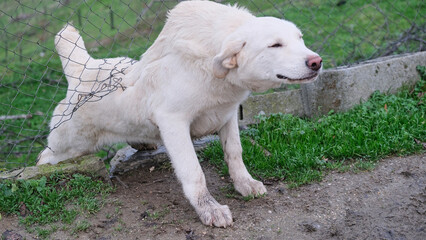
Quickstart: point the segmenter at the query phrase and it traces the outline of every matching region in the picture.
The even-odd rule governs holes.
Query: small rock
[[[277,192],[281,194],[285,194],[287,190],[286,189],[285,187],[279,187],[277,190]]]
[[[17,233],[12,230],[7,230],[1,235],[1,239],[4,240],[21,240],[24,238],[19,234]]]
[[[199,237],[195,235],[195,231],[192,229],[187,229],[189,230],[185,230],[186,235],[185,233],[186,240],[195,240],[200,239]]]
[[[340,231],[338,225],[334,224],[332,224],[329,230],[329,232],[331,237],[335,237],[340,235]]]
[[[306,232],[315,232],[321,228],[320,224],[316,222],[311,222],[305,221],[300,224]]]
[[[400,174],[407,178],[414,176],[413,175],[411,172],[407,171],[402,171]]]
[[[145,212],[141,213],[140,218],[142,220],[148,217],[149,215],[147,211],[143,211]]]

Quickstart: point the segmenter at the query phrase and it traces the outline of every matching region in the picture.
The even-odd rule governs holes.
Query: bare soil
[[[120,177],[122,184],[117,180],[112,180],[117,186],[117,191],[109,196],[105,205],[100,212],[93,215],[79,217],[74,225],[67,228],[60,228],[49,237],[55,239],[231,239],[407,239],[426,240],[426,154],[414,156],[389,158],[381,161],[373,171],[355,173],[351,172],[341,173],[336,172],[330,173],[320,182],[289,190],[285,184],[277,182],[267,185],[268,192],[267,196],[247,201],[234,192],[229,178],[219,176],[214,168],[208,164],[203,163],[209,189],[219,202],[228,205],[233,213],[234,225],[228,229],[216,228],[202,225],[195,212],[184,197],[180,186],[170,168],[161,167],[140,169],[126,174]],[[36,238],[36,233],[28,233],[18,222],[17,217],[4,216],[0,223],[0,234],[5,233],[30,239]],[[73,226],[84,218],[91,224],[88,229],[71,234]]]

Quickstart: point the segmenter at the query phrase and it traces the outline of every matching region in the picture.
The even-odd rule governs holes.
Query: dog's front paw
[[[249,196],[251,195],[256,196],[265,194],[267,191],[263,183],[252,178],[248,179],[240,180],[234,182],[234,188],[243,196]]]
[[[221,227],[225,227],[232,226],[233,222],[231,211],[227,205],[221,205],[211,196],[205,196],[200,199],[198,203],[197,212],[203,224],[212,226]]]

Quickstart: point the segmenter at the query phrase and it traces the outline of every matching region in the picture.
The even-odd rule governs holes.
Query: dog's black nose
[[[280,79],[284,79],[286,77],[282,76],[284,75],[278,74],[275,76]]]
[[[308,57],[305,63],[306,63],[306,66],[312,70],[317,71],[321,68],[322,64],[322,58],[320,56],[316,55],[311,55],[313,56],[308,56]]]

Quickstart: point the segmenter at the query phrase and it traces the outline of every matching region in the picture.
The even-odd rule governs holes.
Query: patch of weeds
[[[89,177],[79,174],[75,174],[71,176],[60,174],[54,174],[49,177],[43,177],[37,180],[5,180],[0,183],[0,211],[9,214],[19,214],[21,217],[20,222],[27,226],[36,224],[41,225],[50,224],[54,222],[62,222],[67,224],[71,224],[79,213],[93,213],[98,211],[103,204],[103,198],[113,190],[113,188],[99,180],[95,180]],[[46,231],[40,230],[42,234]]]
[[[118,224],[118,226],[114,227],[114,230],[118,232],[121,232],[123,229],[123,225],[122,224]]]
[[[252,200],[256,198],[257,197],[262,197],[265,195],[254,196],[256,195],[249,195],[247,196],[242,196],[242,199],[247,202]]]
[[[113,203],[114,205],[119,207],[123,206],[123,202],[117,199],[115,199],[112,201],[112,205]]]
[[[67,209],[63,210],[62,214],[61,215],[61,219],[63,223],[70,224],[73,222],[76,217],[78,213],[77,211],[73,209],[71,210],[65,210]]]
[[[259,123],[240,133],[243,150],[243,157],[245,164],[253,176],[263,179],[286,180],[292,188],[304,184],[321,180],[327,170],[352,171],[361,171],[373,169],[378,160],[385,157],[395,155],[402,156],[415,153],[426,152],[423,146],[426,142],[426,107],[425,98],[426,82],[425,78],[426,72],[426,67],[418,67],[422,79],[418,81],[414,88],[404,90],[394,95],[389,95],[375,92],[369,100],[346,112],[340,113],[331,112],[328,115],[313,119],[305,119],[283,114],[274,114],[269,117],[259,116]],[[223,153],[220,143],[216,140],[202,154],[204,159],[209,159],[210,163],[218,167],[221,174],[228,174],[228,169],[223,159]],[[229,197],[235,197],[230,193]]]
[[[37,233],[38,238],[41,239],[46,239],[53,233],[57,231],[58,227],[59,226],[53,225],[49,228],[51,229],[45,229],[38,227],[35,228],[35,230]]]
[[[419,66],[421,65],[417,66],[416,68],[419,73],[422,80],[426,80],[426,66]],[[425,91],[424,87],[423,89],[423,93]]]
[[[150,219],[154,220],[158,220],[164,217],[168,214],[170,213],[170,209],[168,207],[164,207],[162,210],[158,211],[150,212],[151,211],[146,211],[147,214]]]
[[[121,207],[116,207],[115,210],[115,215],[118,216],[122,215],[120,208]]]
[[[375,162],[359,160],[353,165],[352,170],[355,172],[365,171],[369,171],[374,169],[376,164],[375,163]]]
[[[172,220],[170,221],[170,225],[180,225],[184,223],[184,220],[183,219],[180,219],[176,220]]]
[[[83,232],[90,228],[91,224],[88,221],[84,220],[83,221],[79,221],[72,230],[71,233],[73,235],[74,235],[80,232]]]
[[[165,162],[163,163],[159,166],[160,171],[161,170],[168,171],[168,172],[173,171],[173,168],[171,162]]]
[[[115,231],[120,232],[124,230],[125,224],[123,220],[121,219],[118,220],[118,225],[115,227],[114,228]]]
[[[82,207],[81,208],[89,213],[94,213],[98,211],[101,207],[101,202],[98,201],[98,199],[91,197],[82,197],[78,198],[77,204]]]
[[[343,173],[351,170],[352,168],[352,166],[350,165],[341,165],[337,168],[336,168],[338,172]]]
[[[50,237],[51,232],[48,229],[36,228],[37,236],[41,239],[46,239],[49,235]]]

